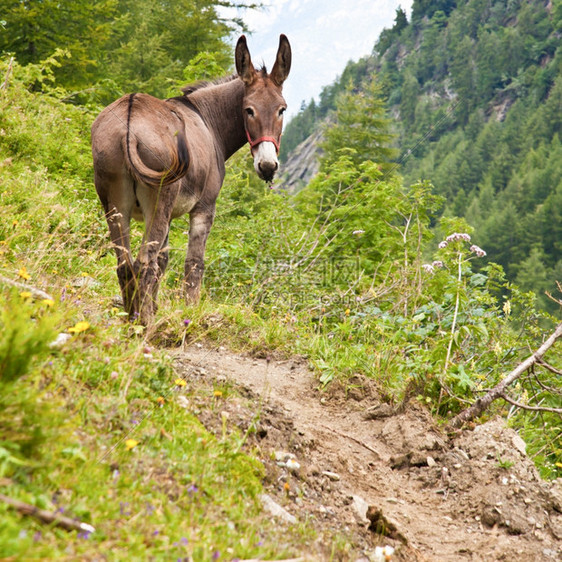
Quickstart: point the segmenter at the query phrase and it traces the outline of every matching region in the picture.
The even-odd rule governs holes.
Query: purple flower
[[[189,542],[187,538],[183,537],[180,539],[180,543],[184,545],[187,545]]]
[[[187,489],[187,492],[191,494],[194,494],[198,492],[198,488],[195,484],[191,484]]]
[[[188,327],[191,322],[191,320],[189,319],[184,319],[183,322],[184,326]]]
[[[444,266],[443,262],[440,260],[436,260],[432,262],[432,266],[435,268],[443,268]]]
[[[439,249],[443,249],[447,247],[448,243],[446,240],[441,242],[440,242],[438,246]]]
[[[34,542],[38,542],[42,539],[42,535],[40,531],[36,531],[33,536],[33,540]]]
[[[120,502],[120,514],[123,515],[127,516],[131,514],[131,512],[126,509],[129,504],[129,502]]]
[[[434,271],[434,266],[430,264],[423,264],[422,267],[427,273],[433,273]]]
[[[220,551],[215,551],[214,553],[213,551],[212,559],[214,560],[218,560],[220,557]]]
[[[80,531],[77,536],[79,538],[87,540],[90,536],[91,535],[91,531]]]

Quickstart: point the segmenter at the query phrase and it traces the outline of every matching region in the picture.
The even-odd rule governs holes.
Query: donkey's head
[[[272,180],[279,166],[278,155],[283,123],[283,114],[286,108],[286,103],[282,95],[282,86],[289,73],[291,64],[291,50],[289,42],[285,35],[281,35],[276,60],[271,73],[267,73],[266,68],[256,71],[252,63],[245,36],[241,36],[237,43],[235,56],[237,73],[245,84],[245,90],[243,104],[243,113],[244,123],[254,162],[255,169],[259,176],[266,181]]]

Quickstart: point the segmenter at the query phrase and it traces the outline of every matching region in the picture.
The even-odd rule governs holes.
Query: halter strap
[[[271,136],[263,136],[255,140],[252,140],[250,135],[248,129],[246,129],[246,135],[251,148],[252,150],[256,146],[263,142],[272,142],[276,149],[278,155],[280,148],[280,139],[277,139]]]

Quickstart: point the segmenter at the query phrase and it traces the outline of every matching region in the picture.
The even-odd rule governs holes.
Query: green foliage
[[[182,70],[204,50],[213,53],[215,62],[223,72],[231,67],[232,60],[229,43],[230,34],[243,26],[239,20],[230,20],[218,17],[217,8],[225,3],[212,0],[178,0],[155,3],[146,1],[106,0],[93,2],[89,0],[33,3],[13,0],[0,0],[0,12],[5,23],[5,30],[0,36],[0,52],[14,54],[19,64],[40,63],[62,48],[68,57],[52,71],[58,85],[72,91],[71,100],[105,105],[127,91],[143,91],[161,97],[165,96],[172,80],[178,81],[182,76]]]
[[[371,93],[365,85],[378,82],[392,112],[401,116],[394,126],[401,155],[399,162],[407,184],[422,178],[433,182],[436,193],[447,199],[442,211],[445,216],[465,216],[475,228],[475,241],[488,251],[488,259],[502,265],[509,279],[523,283],[523,289],[537,292],[540,306],[555,314],[559,307],[544,295],[545,289],[553,293],[562,257],[558,242],[559,185],[562,167],[560,150],[562,82],[560,41],[557,35],[561,11],[557,2],[549,8],[537,0],[529,3],[471,0],[463,3],[414,1],[411,24],[400,23],[382,33],[371,58],[347,65],[347,69],[362,73],[360,80],[352,82],[354,94],[366,108],[381,99],[378,93]],[[309,120],[313,108],[317,121],[336,109],[338,96],[330,93],[344,91],[348,83],[343,77],[326,89],[323,99],[330,107],[304,107],[298,117],[286,126],[291,138],[305,121],[307,134],[316,126]],[[355,122],[364,124],[368,111],[362,116],[354,116]],[[543,262],[533,275],[532,266],[539,258]]]
[[[0,379],[4,385],[11,383],[28,373],[29,368],[31,363],[46,352],[49,343],[54,341],[56,335],[52,326],[52,321],[47,313],[49,305],[55,303],[46,299],[41,308],[27,302],[32,296],[29,291],[22,290],[19,296],[14,292],[4,297],[2,310],[0,310],[0,333],[2,333],[2,339],[0,343]]]
[[[0,303],[0,478],[11,476],[19,469],[31,466],[30,462],[38,457],[38,449],[51,431],[43,422],[43,417],[49,413],[48,409],[39,404],[39,394],[32,373],[50,354],[49,344],[55,341],[56,333],[54,328],[58,314],[53,314],[51,308],[55,304],[52,300],[33,301],[31,293],[25,290],[17,291],[4,291]]]

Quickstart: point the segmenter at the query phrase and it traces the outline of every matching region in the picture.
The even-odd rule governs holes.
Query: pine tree
[[[322,145],[324,155],[321,161],[321,168],[325,169],[337,160],[341,154],[342,149],[349,150],[350,157],[355,164],[359,164],[365,161],[372,161],[378,164],[382,170],[390,170],[392,166],[390,162],[395,152],[390,146],[392,136],[389,132],[390,121],[385,114],[384,102],[381,95],[381,87],[373,78],[358,92],[354,91],[350,83],[347,88],[338,98],[335,116],[335,122],[328,125],[325,131],[325,139]]]

